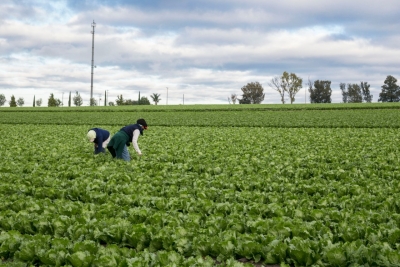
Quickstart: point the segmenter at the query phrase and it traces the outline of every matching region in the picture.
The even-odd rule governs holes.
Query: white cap
[[[96,137],[96,132],[94,130],[90,130],[89,132],[88,130],[87,137],[89,142],[93,142]]]

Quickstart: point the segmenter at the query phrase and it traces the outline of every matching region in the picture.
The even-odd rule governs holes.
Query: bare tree
[[[280,94],[281,98],[282,105],[283,104],[285,104],[285,92],[284,85],[280,77],[276,76],[277,77],[272,78],[270,82],[268,84],[271,88],[275,90]]]
[[[40,107],[42,103],[42,99],[41,98],[37,100],[36,101],[36,106]]]
[[[373,98],[373,95],[370,94],[370,84],[369,86],[368,82],[362,82],[361,80],[361,88],[363,96],[363,100],[368,103],[371,103]]]
[[[340,88],[342,92],[342,97],[343,103],[348,103],[348,98],[349,94],[345,83],[340,83]]]
[[[232,104],[236,104],[237,99],[238,99],[236,94],[231,94],[230,99],[230,104],[232,101]]]
[[[282,75],[281,77],[274,77],[269,84],[274,90],[278,91],[281,96],[281,100],[283,105],[285,102],[284,96],[285,92],[289,95],[290,103],[292,104],[295,100],[295,96],[302,87],[302,78],[298,77],[295,73],[289,73],[285,71]]]
[[[22,97],[19,97],[18,101],[17,99],[17,104],[20,108],[21,107],[24,105],[24,99]]]

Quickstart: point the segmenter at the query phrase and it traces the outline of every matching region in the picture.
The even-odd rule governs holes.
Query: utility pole
[[[93,97],[93,71],[95,66],[94,65],[94,37],[96,24],[93,19],[93,23],[91,25],[93,29],[91,32],[92,34],[92,53],[91,70],[91,94],[90,96],[92,101]]]

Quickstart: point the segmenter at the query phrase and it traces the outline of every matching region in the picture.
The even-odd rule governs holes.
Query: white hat
[[[89,142],[93,142],[96,137],[96,132],[94,130],[90,130],[89,132],[88,130],[87,137]]]

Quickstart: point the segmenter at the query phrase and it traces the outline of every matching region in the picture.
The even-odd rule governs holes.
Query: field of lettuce
[[[4,108],[0,109],[0,266],[119,266],[297,266],[400,266],[400,104],[359,106],[342,104],[329,106],[293,105],[291,109],[280,106],[256,105],[148,107],[58,108]],[[124,125],[134,122],[144,116],[150,127],[138,141],[143,154],[129,162],[113,160],[109,154],[93,155],[93,148],[84,137],[90,127],[100,127],[115,133]]]

